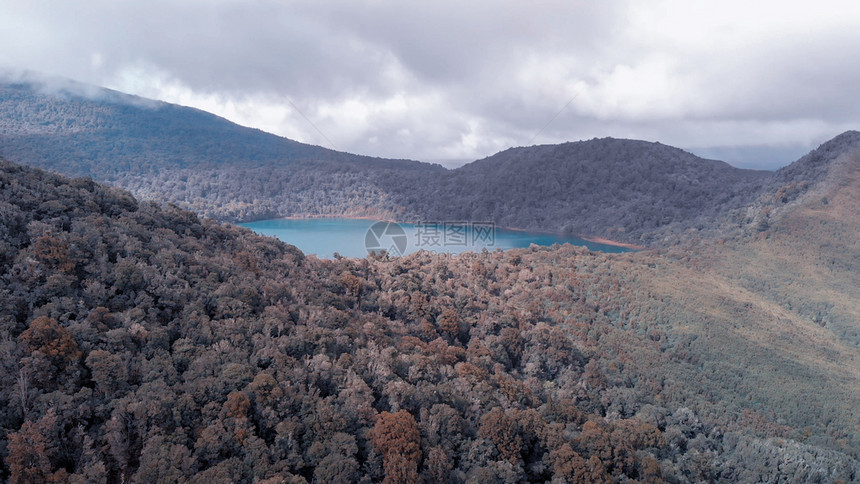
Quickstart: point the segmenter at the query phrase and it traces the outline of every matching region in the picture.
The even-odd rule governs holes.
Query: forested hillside
[[[37,83],[0,83],[0,154],[8,159],[74,176],[86,176],[128,189],[140,197],[176,203],[204,215],[231,221],[248,220],[286,215],[367,215],[391,218],[395,207],[390,204],[375,182],[378,177],[389,177],[392,170],[407,177],[414,171],[429,174],[444,172],[443,167],[406,160],[390,160],[349,154],[309,145],[241,126],[205,112],[66,81],[63,88],[50,87]]]
[[[772,175],[767,172],[737,169],[723,162],[704,160],[684,151],[657,143],[607,138],[581,142],[511,149],[465,166],[448,174],[440,184],[441,188],[431,185],[424,192],[417,186],[402,195],[408,198],[400,204],[431,218],[492,220],[503,226],[550,230],[578,234],[599,234],[606,237],[641,243],[650,243],[662,233],[680,233],[688,229],[707,229],[731,210],[747,205],[755,199],[763,182]]]
[[[604,255],[569,246],[453,256],[422,253],[400,258],[318,260],[287,245],[168,206],[138,200],[118,189],[0,161],[0,478],[16,482],[640,482],[851,482],[860,478],[860,404],[856,310],[857,238],[840,253],[834,235],[857,235],[858,158],[845,155],[827,171],[826,183],[775,210],[767,229],[751,228],[743,240],[694,253],[646,252]],[[801,287],[777,284],[792,269],[776,265],[753,280],[730,269],[737,253],[771,237],[785,251],[813,243],[825,248],[826,265],[811,265],[834,283]],[[827,225],[826,232],[797,232],[808,212]],[[742,264],[760,261],[754,252]]]
[[[233,222],[287,216],[365,216],[409,222],[456,220],[492,221],[501,226],[598,236],[648,246],[666,245],[689,239],[691,233],[723,234],[748,222],[745,208],[758,202],[759,197],[785,186],[784,196],[796,197],[817,180],[827,149],[776,173],[742,170],[657,143],[607,138],[557,145],[514,148],[454,170],[409,160],[387,160],[348,154],[304,144],[240,126],[201,111],[124,95],[113,91],[72,84],[49,91],[43,84],[0,83],[0,156],[74,176],[88,176],[129,190],[138,197],[175,203],[198,214]],[[855,131],[844,135],[858,143]]]

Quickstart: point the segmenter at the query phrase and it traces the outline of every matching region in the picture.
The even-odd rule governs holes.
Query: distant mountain
[[[639,243],[650,243],[660,233],[705,228],[729,211],[746,205],[754,200],[759,189],[772,173],[739,169],[719,161],[705,160],[682,150],[661,144],[632,140],[606,138],[565,144],[510,149],[450,172],[437,184],[413,188],[404,198],[394,198],[399,204],[410,208],[418,215],[447,219],[470,219],[491,220],[504,226],[585,234],[598,234],[605,237]]]
[[[860,131],[847,131],[822,144],[817,148],[793,163],[778,170],[764,180],[764,185],[754,192],[755,200],[746,206],[733,211],[721,227],[725,231],[726,227],[734,226],[748,232],[764,232],[769,228],[773,220],[785,211],[795,208],[799,200],[805,200],[805,195],[811,192],[818,193],[839,182],[840,177],[834,175],[844,165],[844,159],[860,149]]]
[[[453,170],[415,161],[382,159],[343,153],[301,143],[238,125],[201,111],[72,83],[63,86],[8,82],[0,85],[0,153],[9,159],[75,176],[87,176],[128,189],[139,197],[172,202],[206,216],[233,222],[285,216],[367,216],[412,222],[458,220],[490,221],[502,226],[597,236],[644,245],[664,245],[703,235],[720,237],[752,223],[766,226],[768,213],[761,212],[767,194],[781,192],[780,197],[797,196],[817,181],[832,143],[858,143],[856,132],[847,133],[776,173],[734,168],[722,162],[702,159],[682,150],[657,143],[609,138],[554,145],[513,148]]]
[[[860,144],[860,132],[852,130],[841,134],[824,143],[817,148],[793,163],[777,170],[770,184],[771,188],[785,185],[795,182],[805,181],[811,184],[817,184],[826,180],[830,176],[835,164],[842,165],[845,161],[840,158],[854,151]]]
[[[37,82],[0,83],[0,122],[4,151],[37,161],[49,168],[73,171],[79,175],[104,175],[129,172],[156,172],[172,168],[250,164],[257,166],[272,163],[283,164],[314,162],[352,163],[381,168],[421,166],[418,162],[403,160],[390,160],[350,154],[301,143],[254,129],[240,126],[215,115],[200,110],[142,98],[107,89],[67,81],[62,84],[43,85]],[[57,157],[58,143],[63,143],[64,157]]]
[[[430,175],[445,171],[442,167],[408,160],[392,160],[348,154],[301,143],[236,124],[200,110],[145,99],[70,81],[55,81],[47,85],[36,82],[0,84],[0,153],[8,159],[74,176],[87,176],[128,189],[139,196],[176,203],[208,216],[233,221],[287,215],[341,214],[391,216],[393,208],[372,181],[392,170],[407,174],[413,171]]]

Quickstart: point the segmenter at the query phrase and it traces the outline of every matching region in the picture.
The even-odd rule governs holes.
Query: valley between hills
[[[37,86],[4,85],[0,95],[0,297],[0,478],[16,482],[837,482],[860,481],[860,135],[846,131],[778,172],[745,171],[657,143],[611,139],[512,149],[452,171],[420,162],[373,159],[312,147],[238,126],[201,112],[100,91],[97,96],[43,92]],[[592,235],[650,247],[642,251],[609,255],[570,245],[451,255],[424,252],[402,257],[318,259],[271,238],[262,237],[224,222],[300,215],[353,215],[403,220],[490,219],[504,225]]]

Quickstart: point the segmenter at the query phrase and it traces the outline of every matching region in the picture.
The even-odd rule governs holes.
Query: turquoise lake
[[[525,248],[533,244],[544,246],[569,243],[604,252],[627,252],[626,248],[586,241],[582,239],[544,233],[502,229],[486,223],[432,223],[412,224],[341,218],[318,218],[314,219],[272,219],[239,224],[261,235],[273,236],[287,243],[294,245],[307,254],[313,254],[323,258],[332,258],[336,252],[342,256],[364,258],[371,251],[385,251],[397,255],[403,255],[423,250],[456,254],[468,251],[480,251],[485,248],[490,251],[497,249]]]

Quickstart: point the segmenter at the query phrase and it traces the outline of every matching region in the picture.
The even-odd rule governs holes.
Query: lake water
[[[346,257],[366,257],[370,251],[386,251],[391,254],[400,255],[412,253],[422,249],[437,252],[457,253],[472,251],[519,248],[525,248],[533,244],[544,246],[568,243],[606,252],[624,252],[630,249],[586,241],[582,239],[544,233],[502,229],[486,223],[434,223],[414,224],[381,222],[362,219],[334,218],[318,218],[314,219],[273,219],[240,224],[259,234],[275,237],[297,247],[305,253],[331,259],[337,253]]]

